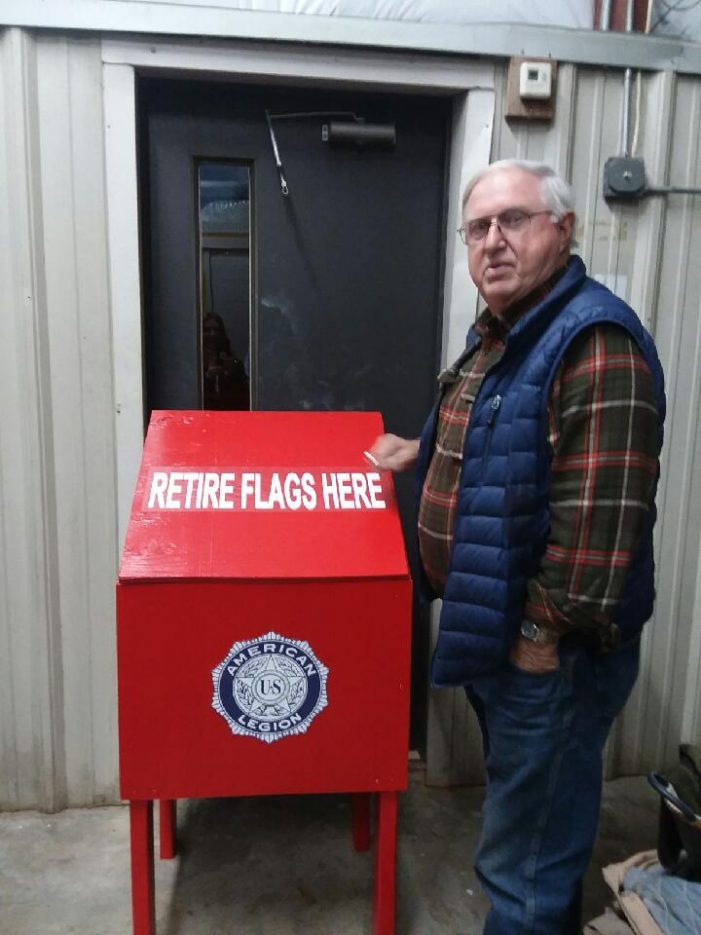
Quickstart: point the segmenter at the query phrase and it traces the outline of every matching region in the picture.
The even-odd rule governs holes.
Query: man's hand
[[[558,669],[560,665],[557,643],[536,643],[520,635],[509,653],[509,661],[518,668],[533,674],[544,674]]]
[[[414,467],[418,456],[419,444],[419,439],[405,439],[389,433],[380,436],[376,439],[369,451],[381,469],[396,472],[402,472]]]

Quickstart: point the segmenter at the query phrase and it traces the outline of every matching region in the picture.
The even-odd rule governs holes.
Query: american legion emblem
[[[329,669],[320,662],[307,642],[289,639],[272,631],[252,640],[234,643],[225,658],[212,672],[214,690],[212,706],[228,723],[233,734],[253,737],[268,744],[292,735],[305,733],[314,719],[327,705],[326,681]]]

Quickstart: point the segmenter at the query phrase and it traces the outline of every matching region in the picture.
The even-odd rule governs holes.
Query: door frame
[[[361,90],[435,94],[453,97],[452,127],[448,148],[446,235],[441,366],[458,356],[478,307],[478,294],[468,275],[464,250],[455,232],[460,223],[460,192],[468,178],[488,164],[492,148],[495,102],[495,64],[462,57],[333,47],[328,48],[270,43],[105,38],[102,42],[105,160],[112,341],[112,372],[114,381],[118,533],[122,548],[143,445],[143,353],[137,157],[137,73],[196,79],[203,76],[226,80]],[[466,741],[473,748],[475,726],[466,717],[460,692],[430,692],[428,716],[428,779],[443,785],[465,778],[462,750]],[[431,628],[435,630],[437,617],[434,604]]]

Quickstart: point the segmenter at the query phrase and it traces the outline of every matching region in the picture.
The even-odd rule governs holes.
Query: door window
[[[204,409],[229,410],[250,409],[250,365],[251,275],[250,264],[251,218],[250,199],[251,183],[249,166],[235,163],[202,161],[197,165],[199,222],[198,242],[201,399]]]

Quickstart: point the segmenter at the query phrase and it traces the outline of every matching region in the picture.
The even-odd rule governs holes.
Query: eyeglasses
[[[528,227],[532,218],[541,215],[553,215],[552,211],[546,210],[529,213],[519,209],[508,209],[495,216],[478,218],[468,222],[462,227],[458,229],[462,242],[467,245],[474,245],[486,239],[494,223],[502,233],[521,233]]]

